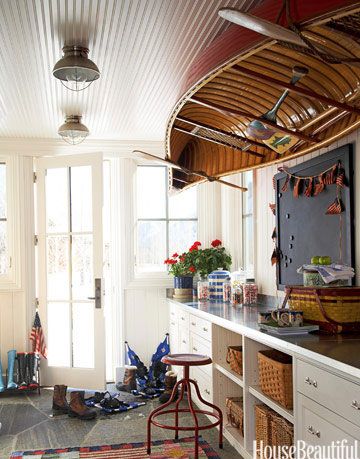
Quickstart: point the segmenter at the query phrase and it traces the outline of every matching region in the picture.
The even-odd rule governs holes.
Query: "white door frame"
[[[92,166],[92,205],[93,227],[93,272],[94,278],[103,278],[102,272],[103,264],[102,216],[103,198],[103,156],[99,153],[43,158],[36,159],[37,187],[38,253],[38,288],[39,310],[45,335],[47,338],[47,288],[46,281],[47,277],[46,256],[46,230],[45,181],[46,169],[62,167],[87,166]],[[106,360],[105,355],[105,337],[104,308],[96,309],[94,300],[94,368],[88,369],[84,368],[62,367],[49,366],[47,361],[42,361],[42,385],[66,384],[71,387],[103,390],[106,384],[105,371]]]

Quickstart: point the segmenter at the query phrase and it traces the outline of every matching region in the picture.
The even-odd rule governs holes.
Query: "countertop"
[[[279,336],[270,334],[261,330],[257,322],[258,312],[268,311],[270,307],[257,305],[247,306],[235,306],[225,303],[201,302],[192,302],[188,300],[176,300],[168,297],[168,300],[184,308],[194,314],[202,316],[212,322],[241,334],[262,342],[267,345],[285,349],[295,354],[309,358],[325,365],[331,366],[337,370],[342,371],[359,379],[360,383],[360,334],[354,335],[349,334],[337,335],[333,335],[319,334],[318,332],[288,337]]]

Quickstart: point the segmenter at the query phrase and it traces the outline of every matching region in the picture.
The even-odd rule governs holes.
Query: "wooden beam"
[[[355,106],[340,102],[333,99],[314,92],[308,89],[293,85],[288,82],[284,82],[263,74],[257,72],[239,65],[235,65],[231,68],[244,75],[253,77],[260,80],[271,84],[282,89],[287,89],[297,94],[313,99],[317,100],[326,104],[330,106],[336,107],[351,113],[355,113],[356,115],[360,115],[360,108],[355,107]]]
[[[204,140],[213,143],[238,150],[242,152],[242,153],[246,153],[258,157],[263,158],[264,156],[263,154],[249,150],[243,150],[241,147],[235,146],[227,142],[215,139],[209,138],[200,134],[181,128],[177,126],[172,127],[178,131]]]
[[[237,116],[246,117],[253,120],[257,120],[261,122],[265,125],[271,126],[277,130],[306,141],[312,143],[316,143],[320,141],[312,136],[304,135],[301,131],[297,130],[292,130],[285,127],[279,125],[260,116],[257,116],[245,111],[237,109],[224,107],[224,106],[192,96],[189,101],[206,107],[217,111],[225,115]]]
[[[198,121],[194,121],[185,117],[177,116],[176,120],[201,128],[203,128],[215,133],[216,134],[222,134],[233,138],[236,140],[240,140],[246,143],[262,148],[266,149],[272,152],[274,151],[271,148],[264,144],[263,143],[248,139],[247,137],[235,134],[234,133],[219,129]]]

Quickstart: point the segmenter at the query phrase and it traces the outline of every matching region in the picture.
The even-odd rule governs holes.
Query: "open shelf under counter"
[[[249,392],[260,401],[267,405],[268,407],[272,409],[291,423],[294,424],[294,417],[293,410],[287,409],[274,400],[269,397],[262,392],[260,386],[255,386],[253,387],[249,386]]]
[[[236,428],[230,425],[226,425],[226,418],[225,420],[223,432],[224,437],[228,440],[230,444],[237,449],[243,457],[245,459],[251,459],[252,455],[247,451],[245,449],[244,443],[244,439],[239,430],[239,429]]]
[[[213,364],[213,368],[217,370],[230,379],[235,383],[242,387],[244,386],[243,379],[240,375],[233,371],[229,368],[224,368],[221,364],[214,362]]]

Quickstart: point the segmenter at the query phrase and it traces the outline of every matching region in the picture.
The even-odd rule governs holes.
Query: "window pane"
[[[244,243],[244,267],[247,272],[247,275],[250,276],[254,275],[254,252],[253,229],[253,220],[252,215],[248,217],[244,217],[243,221]]]
[[[77,236],[77,235],[72,237],[72,291],[73,299],[86,299],[94,294],[93,267],[93,251],[92,236],[88,235]]]
[[[71,363],[70,360],[70,307],[69,303],[50,303],[48,305],[48,362],[49,366],[62,366],[69,367]]]
[[[68,231],[68,168],[55,168],[46,170],[46,220],[47,232],[64,232]]]
[[[242,193],[243,203],[243,214],[252,214],[253,212],[253,173],[252,171],[248,171],[243,173],[243,186],[249,189],[248,190],[247,192]]]
[[[6,205],[6,165],[2,163],[0,165],[0,218],[6,218],[7,214]]]
[[[0,221],[0,275],[6,274],[7,272],[7,249],[6,238],[7,222],[5,221]]]
[[[65,236],[52,236],[47,238],[47,294],[49,299],[55,299],[60,300],[69,298],[69,238]]]
[[[166,222],[155,222],[139,221],[137,227],[137,272],[166,271],[166,265],[164,265],[164,261],[167,256],[166,253]]]
[[[166,218],[166,193],[167,191],[165,178],[165,174],[167,174],[167,167],[155,167],[139,166],[137,169],[137,216],[139,219],[148,218]]]
[[[187,190],[177,194],[169,196],[169,218],[197,218],[197,187],[193,186]]]
[[[71,167],[71,204],[72,226],[72,232],[88,232],[92,231],[92,173],[91,166]]]
[[[73,303],[73,366],[79,368],[94,368],[94,307],[93,303]]]
[[[197,221],[169,221],[169,256],[176,252],[180,254],[188,250],[191,246],[197,239]]]

